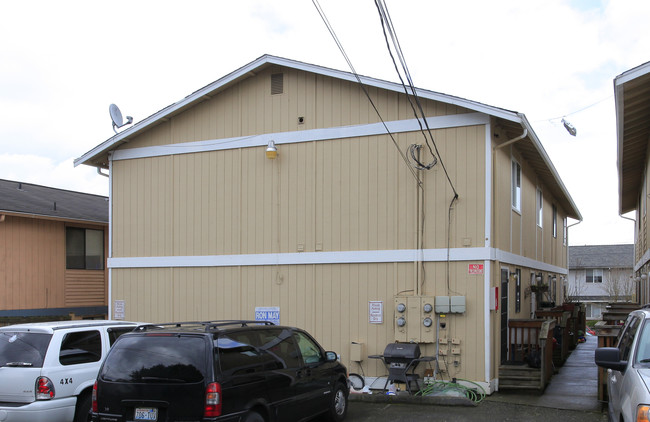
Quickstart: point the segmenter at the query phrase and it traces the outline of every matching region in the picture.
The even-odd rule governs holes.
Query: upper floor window
[[[536,196],[536,218],[537,226],[542,227],[543,217],[543,194],[541,189],[537,187]]]
[[[512,161],[511,182],[512,186],[511,188],[512,208],[520,213],[521,209],[521,167],[518,162],[513,159]]]
[[[555,204],[553,204],[552,207],[552,234],[554,238],[557,238],[557,208]]]
[[[586,282],[589,283],[602,283],[603,274],[603,270],[601,269],[587,269],[586,272]]]
[[[563,220],[563,245],[565,246],[567,245],[568,235],[568,222],[567,217],[564,217]]]
[[[104,231],[71,227],[66,227],[66,268],[71,269],[104,270]]]

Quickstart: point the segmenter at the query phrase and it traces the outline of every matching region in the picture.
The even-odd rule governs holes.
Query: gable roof
[[[5,214],[32,216],[97,223],[108,223],[108,201],[107,197],[19,182],[0,179],[0,213]]]
[[[269,55],[265,55],[257,59],[146,118],[105,141],[75,160],[74,165],[84,164],[104,169],[108,168],[108,153],[132,138],[205,100],[214,96],[228,87],[256,74],[266,67],[276,65],[357,83],[357,77],[352,73]],[[458,97],[418,88],[416,93],[422,98],[454,105],[495,117],[510,139],[520,136],[526,130],[528,135],[516,145],[524,158],[544,181],[546,185],[570,218],[582,220],[582,216],[529,122],[523,114]],[[395,92],[403,93],[405,88],[400,84],[359,75],[361,82],[365,85]]]
[[[627,268],[632,269],[634,266],[634,244],[623,244],[621,245],[601,245],[569,246],[569,269],[600,268]]]
[[[637,204],[639,191],[644,175],[650,131],[650,61],[623,73],[614,79],[618,160],[617,160],[619,188],[619,213],[623,214],[635,209]]]

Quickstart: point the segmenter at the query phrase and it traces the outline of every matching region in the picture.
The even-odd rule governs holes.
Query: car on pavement
[[[17,324],[0,328],[0,422],[79,422],[87,420],[91,405],[92,387],[103,359],[107,356],[110,346],[121,334],[133,330],[139,323],[121,321],[90,320],[86,321],[63,321]]]
[[[306,420],[322,414],[332,421],[339,422],[346,417],[349,391],[346,368],[338,360],[336,353],[324,350],[314,338],[304,331],[293,327],[277,326],[270,322],[248,321],[206,321],[144,325],[118,339],[104,362],[97,378],[93,395],[92,420],[96,422],[121,421],[206,421],[285,422]]]
[[[627,318],[618,336],[615,347],[602,347],[595,350],[595,362],[599,366],[607,369],[607,384],[609,415],[610,421],[649,421],[650,414],[650,310],[642,309],[631,312]]]

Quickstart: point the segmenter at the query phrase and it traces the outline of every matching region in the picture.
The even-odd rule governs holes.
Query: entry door
[[[508,269],[501,269],[501,296],[499,305],[501,312],[501,363],[505,363],[508,359],[508,281],[509,273]]]

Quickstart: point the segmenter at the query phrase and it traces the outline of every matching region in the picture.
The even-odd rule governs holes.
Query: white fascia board
[[[357,83],[356,77],[351,73],[345,72],[274,56],[265,55],[193,93],[181,100],[155,113],[107,140],[80,157],[74,160],[75,167],[108,149],[145,129],[179,110],[204,97],[209,95],[214,91],[254,71],[265,64],[273,64],[310,72]],[[423,98],[459,106],[511,121],[518,121],[517,113],[464,99],[426,90],[417,89],[417,94]],[[360,76],[362,83],[366,85],[397,92],[403,92],[403,86],[399,84],[372,78]]]
[[[568,269],[549,264],[504,251],[500,250],[496,250],[496,255],[495,259],[504,264],[508,264],[521,267],[529,268],[535,270],[544,271],[564,275],[568,275]]]
[[[615,109],[617,145],[617,161],[618,183],[619,215],[623,213],[623,186],[622,179],[623,171],[622,160],[624,137],[624,104],[625,100],[624,95],[624,89],[623,84],[617,84],[617,78],[614,81]]]
[[[650,61],[645,63],[627,71],[619,75],[614,79],[614,83],[615,87],[620,86],[628,82],[645,75],[650,73]]]
[[[108,258],[108,267],[113,269],[118,268],[171,268],[194,267],[220,267],[243,266],[332,264],[377,263],[416,262],[421,260],[425,262],[446,262],[448,255],[451,262],[476,261],[493,261],[497,259],[503,263],[527,267],[536,270],[554,272],[560,274],[568,274],[567,269],[558,267],[531,259],[490,248],[454,248],[449,250],[445,249],[374,250],[360,251],[313,252],[293,253],[194,256],[127,257],[118,257]]]
[[[348,126],[275,133],[210,140],[181,143],[166,145],[138,148],[118,150],[113,153],[113,160],[121,160],[212,151],[234,149],[249,147],[266,146],[272,139],[276,145],[357,137],[383,135],[387,133],[383,123],[373,123],[364,125]],[[489,116],[481,113],[461,114],[426,118],[431,130],[489,124]],[[385,122],[391,133],[398,133],[419,131],[420,127],[417,119]]]

